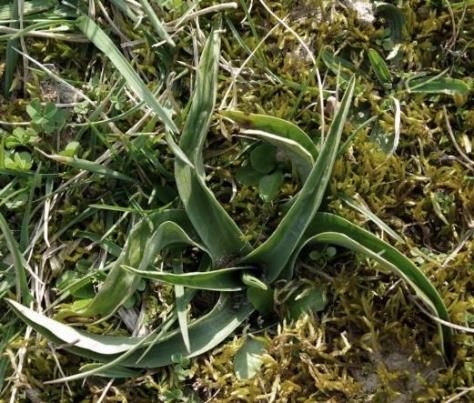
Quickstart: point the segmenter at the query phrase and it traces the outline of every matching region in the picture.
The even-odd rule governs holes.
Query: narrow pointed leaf
[[[116,171],[96,162],[78,158],[58,155],[48,155],[48,157],[55,161],[66,165],[71,166],[77,169],[83,170],[94,173],[99,175],[121,180],[129,182],[135,182],[135,180],[128,176]]]
[[[237,267],[213,270],[208,272],[195,272],[178,274],[165,272],[140,270],[124,265],[123,268],[127,271],[141,277],[174,285],[180,285],[188,288],[226,292],[243,290],[244,285],[241,279],[241,275],[243,271],[251,270],[251,267]]]
[[[76,20],[76,24],[88,39],[92,41],[95,46],[111,61],[118,71],[125,79],[129,87],[161,120],[169,131],[175,132],[178,131],[176,126],[168,114],[160,104],[155,97],[130,64],[103,30],[91,19],[87,16],[83,15]]]
[[[288,212],[284,217],[274,232],[265,242],[243,259],[242,264],[252,263],[258,264],[264,267],[267,280],[271,282],[277,279],[282,270],[286,265],[319,207],[322,201],[328,183],[332,173],[332,169],[336,158],[338,147],[343,129],[351,104],[356,79],[352,78],[349,84],[338,111],[331,126],[327,139],[309,176]]]
[[[188,353],[178,329],[171,332],[156,342],[141,361],[137,362],[143,353],[144,346],[120,362],[121,367],[142,368],[156,368],[172,364],[177,355],[190,358],[201,354],[213,348],[227,338],[254,311],[251,306],[240,301],[237,306],[227,296],[222,296],[211,312],[201,318],[190,323],[189,328],[189,334],[193,343],[191,353]],[[50,341],[63,346],[66,350],[83,357],[102,362],[110,362],[126,352],[131,350],[144,340],[142,338],[114,336],[105,336],[84,332],[49,318],[22,305],[11,300],[7,300],[17,316]]]
[[[215,103],[216,93],[220,43],[220,38],[217,31],[213,31],[207,41],[201,57],[196,82],[194,94],[183,132],[180,138],[179,146],[194,166],[194,168],[179,158],[175,158],[175,177],[180,197],[191,222],[203,243],[210,252],[212,258],[216,264],[225,261],[234,256],[240,255],[249,251],[249,246],[236,224],[219,203],[213,194],[205,184],[205,175],[202,157],[202,150],[207,134]]]
[[[316,242],[331,243],[339,245],[363,254],[377,261],[383,267],[390,270],[401,277],[410,285],[417,295],[433,313],[441,319],[449,321],[449,315],[443,300],[437,290],[423,272],[412,262],[395,248],[364,229],[338,216],[327,213],[318,213],[305,233],[305,241],[300,245],[293,258],[294,259],[308,242]],[[438,325],[443,346],[449,351],[452,335],[449,327]]]

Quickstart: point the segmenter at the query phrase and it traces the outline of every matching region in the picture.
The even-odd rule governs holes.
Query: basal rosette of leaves
[[[302,187],[272,234],[255,249],[250,245],[236,223],[219,202],[206,184],[206,177],[202,154],[211,119],[214,113],[217,87],[220,46],[219,30],[214,30],[210,35],[202,52],[191,105],[177,144],[174,139],[174,124],[156,104],[149,105],[165,117],[168,143],[175,154],[174,173],[182,208],[164,210],[144,217],[133,228],[121,252],[95,297],[79,307],[73,305],[59,312],[56,319],[72,321],[79,317],[103,320],[114,314],[138,288],[143,278],[171,285],[175,292],[174,309],[159,328],[142,337],[103,336],[86,332],[51,318],[13,300],[7,300],[17,315],[43,336],[73,353],[99,363],[86,367],[83,372],[56,381],[79,379],[94,374],[109,376],[126,376],[131,368],[155,368],[173,364],[177,358],[195,357],[215,347],[231,335],[256,311],[265,316],[273,311],[275,281],[293,279],[295,263],[301,253],[316,244],[336,245],[366,256],[402,278],[431,313],[442,320],[449,321],[447,309],[438,292],[419,268],[395,248],[364,229],[336,215],[319,211],[337,157],[344,125],[349,116],[355,85],[355,77],[350,77],[346,84],[346,89],[323,144],[319,150],[309,136],[292,123],[266,115],[251,115],[236,111],[222,111],[221,115],[249,129],[253,137],[280,150],[290,159],[302,182]],[[219,293],[217,303],[202,317],[188,321],[188,307],[198,289]],[[288,312],[295,315],[311,307],[322,291],[316,290],[301,299],[290,298],[286,303]],[[181,255],[186,248],[201,250],[202,262],[195,261],[195,271],[184,271]],[[20,281],[17,289],[21,291],[24,304],[29,302],[21,255],[17,257],[16,265]],[[451,329],[437,323],[442,350],[449,356]],[[158,256],[171,262],[172,271],[160,270],[153,265]],[[4,234],[10,234],[4,218],[0,222]],[[11,250],[15,250],[13,236],[6,236]],[[262,167],[261,174],[270,174]],[[135,82],[138,93],[140,85]]]

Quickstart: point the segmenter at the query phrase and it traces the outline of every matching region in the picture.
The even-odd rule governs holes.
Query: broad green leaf
[[[130,64],[103,30],[91,19],[87,16],[83,15],[76,20],[76,24],[88,39],[92,41],[95,46],[111,61],[118,71],[125,79],[130,89],[161,119],[167,129],[173,132],[177,132],[178,130],[168,113],[160,104],[155,97]]]
[[[250,186],[258,186],[259,181],[262,176],[263,175],[256,171],[251,167],[249,166],[245,166],[239,168],[236,173],[236,178],[239,183],[243,185]]]
[[[270,174],[262,177],[259,182],[258,188],[260,197],[266,202],[270,202],[274,200],[278,195],[280,191],[283,184],[283,175],[282,171],[278,170]]]
[[[263,355],[266,351],[267,343],[259,338],[247,337],[244,343],[238,351],[234,358],[234,371],[238,378],[239,379],[249,379],[254,377],[263,363],[262,358]]]
[[[216,265],[233,256],[238,256],[248,252],[250,248],[236,224],[219,203],[213,194],[205,184],[205,175],[202,157],[202,150],[207,134],[215,103],[220,45],[220,38],[217,31],[213,31],[207,41],[200,60],[193,98],[184,128],[180,138],[179,147],[194,166],[194,168],[179,158],[175,158],[175,178],[180,197],[188,216],[200,238],[209,251]]]
[[[267,281],[272,282],[277,279],[283,269],[286,265],[319,207],[321,203],[331,175],[344,125],[350,108],[355,84],[354,76],[349,84],[338,111],[330,128],[329,133],[316,162],[295,201],[274,232],[265,242],[243,259],[242,264],[258,264],[265,270]]]
[[[189,323],[189,335],[192,342],[192,352],[188,353],[182,339],[179,329],[174,330],[155,342],[141,361],[137,362],[143,353],[149,346],[140,348],[124,359],[120,361],[120,366],[134,368],[156,368],[172,364],[176,355],[190,358],[201,354],[213,348],[234,332],[240,325],[253,311],[253,307],[240,301],[236,307],[231,299],[222,294],[220,299],[211,312],[199,319]],[[104,336],[85,332],[51,319],[12,300],[6,300],[18,316],[26,323],[49,340],[59,345],[63,345],[66,350],[83,357],[106,363],[118,358],[122,354],[129,352],[142,342],[143,338],[115,336]]]
[[[316,160],[318,153],[317,149],[314,143],[308,135],[296,125],[283,119],[268,115],[246,113],[239,111],[232,111],[221,111],[220,114],[225,117],[230,118],[244,128],[257,130],[269,133],[284,139],[292,140],[301,146]]]
[[[467,96],[471,92],[471,88],[464,80],[436,76],[434,77],[426,77],[411,79],[407,84],[407,88],[409,92],[414,93],[442,94]]]
[[[27,304],[33,299],[29,291],[28,282],[26,272],[27,263],[20,250],[19,246],[12,233],[4,217],[0,212],[0,231],[2,232],[6,242],[7,247],[13,259],[13,265],[15,269],[16,281],[16,288],[17,298]]]
[[[314,164],[314,160],[310,153],[297,142],[281,136],[258,130],[246,130],[242,133],[255,137],[275,146],[285,152],[285,153],[291,161],[295,169],[297,170],[302,181],[305,181]]]
[[[332,243],[361,253],[375,260],[383,267],[400,276],[410,285],[417,295],[432,312],[441,319],[449,322],[449,314],[442,298],[431,282],[417,266],[396,249],[369,232],[342,218],[328,213],[317,213],[305,234],[304,241],[300,245],[293,258],[294,260],[306,244],[313,242]],[[438,324],[442,345],[448,351],[451,341],[452,333],[450,328]]]
[[[123,269],[123,265],[134,267],[145,270],[151,265],[156,257],[156,253],[161,250],[177,243],[182,244],[188,242],[188,238],[185,232],[176,223],[186,226],[186,218],[183,211],[177,210],[167,210],[142,219],[132,228],[119,258],[114,262],[111,270],[96,296],[86,307],[75,312],[63,312],[60,317],[73,316],[85,316],[89,317],[99,315],[106,318],[113,314],[136,290],[140,280],[139,277]]]
[[[149,271],[139,270],[124,265],[123,268],[127,271],[141,277],[174,285],[180,285],[188,288],[226,292],[243,290],[244,285],[241,279],[241,275],[243,271],[252,270],[252,267],[234,267],[222,269],[217,269],[207,272],[195,272],[178,274],[158,271]]]
[[[306,312],[317,312],[322,311],[326,307],[327,303],[327,298],[324,289],[320,287],[316,288],[309,288],[296,295],[295,297],[286,302],[287,311],[290,318],[296,320],[302,314]]]
[[[373,70],[377,78],[382,85],[386,88],[392,88],[392,78],[389,70],[384,60],[378,52],[374,49],[368,49],[368,57]]]
[[[258,144],[250,153],[250,162],[253,169],[262,174],[268,174],[273,171],[276,166],[276,149],[274,146],[267,144]]]

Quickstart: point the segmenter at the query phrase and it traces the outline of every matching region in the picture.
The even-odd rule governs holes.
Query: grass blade
[[[27,304],[31,303],[32,297],[29,291],[26,273],[27,262],[25,260],[4,216],[0,212],[0,229],[4,236],[8,249],[11,253],[16,274],[16,288],[17,298]]]
[[[92,41],[95,46],[108,57],[113,64],[126,81],[129,87],[161,120],[167,129],[173,132],[178,132],[177,127],[171,119],[169,115],[160,104],[149,89],[141,79],[127,60],[117,48],[112,41],[102,29],[91,19],[84,15],[75,20],[78,27],[88,39]]]
[[[150,20],[151,23],[156,32],[161,39],[166,41],[170,46],[175,46],[175,42],[171,38],[163,25],[150,4],[147,0],[139,0],[140,3],[144,12]]]
[[[286,265],[302,237],[306,229],[319,208],[331,175],[344,125],[350,108],[355,82],[354,76],[349,84],[340,106],[329,131],[328,137],[323,146],[316,162],[295,201],[274,232],[265,242],[243,259],[244,264],[255,263],[264,267],[266,274],[267,280],[271,282],[277,279],[282,270]]]
[[[391,237],[395,240],[399,242],[403,242],[403,240],[398,234],[376,215],[369,209],[364,205],[358,202],[344,193],[338,193],[338,197],[343,201],[349,206],[362,214],[367,218],[373,222],[383,231],[387,233]]]
[[[116,171],[106,167],[96,162],[78,158],[52,154],[44,155],[55,161],[66,165],[71,166],[77,169],[86,171],[97,174],[103,176],[121,180],[128,182],[134,183],[136,181],[128,176]]]
[[[8,40],[6,46],[5,57],[5,61],[3,89],[3,94],[5,98],[8,98],[12,85],[15,72],[18,62],[19,58],[19,54],[15,50],[19,45],[19,38]],[[0,9],[0,19],[11,20],[16,20],[9,24],[13,28],[19,28],[18,17],[18,0],[14,0],[10,5],[6,5],[8,9]],[[7,12],[9,15],[7,16]]]
[[[230,257],[240,255],[248,251],[249,247],[238,227],[205,184],[205,176],[202,158],[202,148],[206,138],[216,98],[218,68],[220,44],[220,38],[217,31],[213,31],[207,41],[200,60],[194,94],[183,132],[180,139],[179,146],[193,165],[194,169],[180,158],[175,158],[175,176],[179,194],[189,218],[204,244],[209,250],[215,265],[225,261]]]

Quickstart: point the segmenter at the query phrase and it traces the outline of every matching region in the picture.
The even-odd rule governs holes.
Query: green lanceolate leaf
[[[230,118],[244,128],[257,130],[269,133],[275,135],[284,139],[291,140],[297,143],[311,155],[314,160],[318,157],[318,152],[314,143],[308,135],[296,125],[283,119],[272,116],[260,114],[251,114],[238,111],[223,111],[219,113],[225,117]]]
[[[128,271],[124,270],[122,266],[138,267],[141,271],[148,269],[156,258],[156,254],[163,249],[173,245],[192,242],[185,232],[176,222],[186,226],[186,218],[183,211],[177,210],[167,210],[142,219],[133,227],[119,257],[113,264],[111,270],[96,296],[88,305],[78,311],[69,313],[65,312],[59,316],[84,316],[89,317],[99,315],[106,318],[113,314],[135,292],[141,278]]]
[[[330,243],[342,246],[365,255],[375,260],[383,267],[390,270],[405,280],[412,288],[416,294],[433,313],[441,319],[449,322],[449,315],[443,300],[434,286],[420,269],[399,251],[393,247],[362,228],[338,216],[327,213],[317,213],[305,234],[304,240],[300,245],[293,258],[293,260],[307,243],[314,242]],[[449,350],[452,335],[451,328],[438,324],[443,347]]]
[[[143,342],[143,338],[114,336],[104,336],[85,332],[51,319],[22,305],[11,300],[6,300],[18,316],[26,323],[49,340],[59,345],[63,345],[66,350],[83,357],[107,363],[132,350],[136,350],[120,361],[120,367],[143,368],[156,368],[172,364],[176,356],[188,357],[190,358],[201,354],[213,348],[235,331],[238,326],[253,312],[253,307],[238,300],[235,308],[233,300],[223,295],[211,312],[199,319],[189,323],[189,336],[192,341],[192,351],[188,353],[181,336],[179,329],[173,330],[154,342],[151,348],[145,344],[138,349],[135,348]],[[147,348],[147,355],[141,357]]]
[[[391,88],[392,84],[392,78],[389,70],[384,60],[378,52],[374,49],[368,49],[368,57],[372,68],[377,78],[382,85],[386,88]]]
[[[77,19],[76,23],[78,27],[84,34],[109,59],[124,78],[130,88],[161,120],[167,129],[173,132],[177,132],[177,127],[149,89],[126,59],[103,30],[91,19],[87,16],[83,15]]]
[[[274,232],[265,242],[243,259],[243,264],[258,264],[264,268],[267,280],[271,282],[277,279],[282,270],[286,265],[319,207],[323,198],[327,185],[331,175],[344,125],[350,108],[356,79],[352,78],[349,84],[338,111],[331,126],[327,139],[323,146],[316,162],[295,201]]]
[[[12,233],[4,217],[0,212],[0,230],[3,234],[9,251],[13,259],[13,265],[15,269],[16,279],[16,286],[17,298],[21,300],[28,305],[32,298],[28,286],[28,282],[26,272],[27,263],[24,258],[20,250],[19,246]]]
[[[174,285],[180,285],[188,288],[206,290],[226,292],[243,290],[244,286],[241,277],[243,271],[252,270],[252,267],[237,267],[213,270],[208,272],[195,272],[178,274],[165,272],[153,271],[148,271],[138,270],[128,266],[121,266],[127,271],[141,277]]]
[[[180,197],[191,222],[203,243],[210,252],[212,258],[217,265],[233,256],[238,256],[249,251],[249,247],[236,224],[219,203],[213,194],[205,184],[205,176],[202,158],[202,150],[207,134],[215,103],[216,94],[220,38],[217,31],[213,31],[207,41],[201,57],[196,82],[194,94],[183,132],[180,138],[179,146],[189,160],[193,164],[194,168],[180,158],[175,158],[175,177]]]
[[[412,79],[407,84],[408,91],[412,93],[444,94],[451,95],[457,95],[466,96],[470,93],[471,87],[465,82],[463,80],[437,76],[435,77],[427,77]]]

